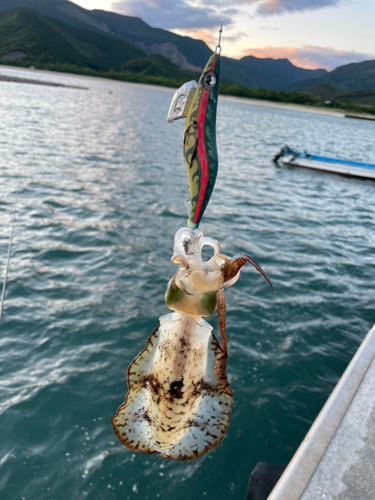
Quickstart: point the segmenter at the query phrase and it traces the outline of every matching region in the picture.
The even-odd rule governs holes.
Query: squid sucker
[[[222,442],[229,424],[233,398],[226,374],[228,347],[226,331],[226,309],[224,289],[237,281],[242,267],[249,262],[265,277],[273,289],[272,284],[260,266],[247,255],[240,254],[230,258],[222,254],[219,243],[211,238],[204,237],[199,224],[214,188],[218,166],[218,158],[216,146],[216,113],[220,73],[220,54],[217,49],[208,62],[198,83],[190,82],[182,86],[174,96],[168,116],[169,122],[186,117],[186,122],[183,142],[185,162],[188,173],[192,203],[187,227],[179,229],[175,236],[172,261],[180,267],[168,284],[165,298],[167,306],[172,312],[159,318],[160,324],[149,337],[145,348],[129,366],[127,375],[128,391],[125,400],[112,420],[115,433],[122,443],[133,451],[147,453],[158,453],[168,460],[194,460]],[[212,315],[218,309],[220,333],[220,344],[212,332],[212,327],[203,319]],[[214,256],[207,262],[202,261],[202,249],[206,244],[214,249]]]

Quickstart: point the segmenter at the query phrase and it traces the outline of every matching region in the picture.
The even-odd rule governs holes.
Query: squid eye
[[[210,91],[214,89],[217,81],[215,73],[212,71],[210,71],[206,73],[203,78],[203,85],[205,88],[206,89]]]

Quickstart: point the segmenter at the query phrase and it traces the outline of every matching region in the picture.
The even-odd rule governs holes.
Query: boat
[[[268,473],[268,485],[274,483],[276,477],[281,475],[269,496],[261,497],[269,500],[291,500],[332,499],[337,498],[344,499],[373,500],[375,488],[374,462],[375,436],[373,421],[375,413],[375,402],[373,396],[373,389],[375,382],[375,324],[363,341],[305,437],[284,471],[281,467],[275,468],[272,464],[260,471],[256,471],[258,478],[265,469]],[[248,498],[259,498],[254,496]]]
[[[357,162],[314,155],[309,154],[305,151],[302,153],[291,150],[288,146],[284,146],[272,159],[277,163],[280,158],[283,165],[299,167],[326,172],[339,174],[346,176],[362,178],[375,180],[375,164]]]

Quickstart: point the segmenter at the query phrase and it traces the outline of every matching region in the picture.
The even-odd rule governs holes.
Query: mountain
[[[123,40],[84,29],[74,27],[59,20],[43,16],[33,8],[26,7],[0,13],[0,57],[3,61],[21,59],[24,64],[69,64],[81,67],[87,67],[99,71],[113,70],[126,72],[139,73],[155,76],[160,76],[193,79],[195,74],[181,70],[173,65],[169,60],[161,56],[154,55],[150,56],[146,53]]]
[[[96,10],[89,11],[67,0],[0,0],[0,12],[12,10],[18,7],[31,7],[45,16],[55,18],[76,27],[94,31],[125,40],[145,51],[165,56],[182,69],[200,72],[212,52],[204,42],[187,37],[183,37],[164,30],[151,27],[139,18],[121,15],[111,12]]]
[[[123,40],[115,39],[86,30],[75,28],[57,20],[40,15],[37,11],[31,8],[23,8],[0,14],[0,57],[11,60],[14,53],[24,54],[22,58],[27,62],[34,63],[38,61],[42,63],[65,63],[92,67],[96,69],[115,69],[119,70],[122,64],[133,59],[148,56],[143,52]]]
[[[347,65],[341,66],[321,77],[302,81],[288,86],[285,90],[298,92],[313,87],[326,84],[336,87],[342,90],[351,91],[367,89],[370,90],[375,90],[375,60],[371,60],[358,63],[352,63]]]
[[[322,84],[303,90],[301,93],[319,100],[320,104],[326,103],[325,104],[335,108],[341,108],[349,111],[370,113],[375,115],[375,90],[358,90],[344,91],[329,84]]]
[[[263,59],[252,56],[246,56],[238,61],[239,65],[244,69],[248,75],[260,74],[263,80],[262,84],[258,85],[246,85],[250,87],[256,86],[268,89],[276,89],[280,90],[293,83],[310,78],[316,78],[324,75],[328,72],[324,69],[310,70],[296,67],[287,59],[277,59],[265,58]]]
[[[139,18],[121,15],[101,10],[86,10],[67,0],[0,0],[0,12],[9,11],[18,7],[32,7],[43,15],[63,22],[71,26],[126,41],[147,54],[155,54],[163,56],[181,69],[190,71],[201,72],[212,52],[210,48],[202,41],[177,35],[168,31],[150,26]],[[325,70],[307,70],[293,66],[288,60],[261,59],[250,56],[238,60],[223,57],[222,64],[222,79],[228,82],[249,87],[261,87],[267,89],[281,90],[287,86],[305,79],[319,77],[326,73]]]

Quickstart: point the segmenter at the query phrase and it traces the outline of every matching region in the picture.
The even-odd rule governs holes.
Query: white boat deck
[[[267,500],[375,500],[375,326],[369,332],[300,446]]]

